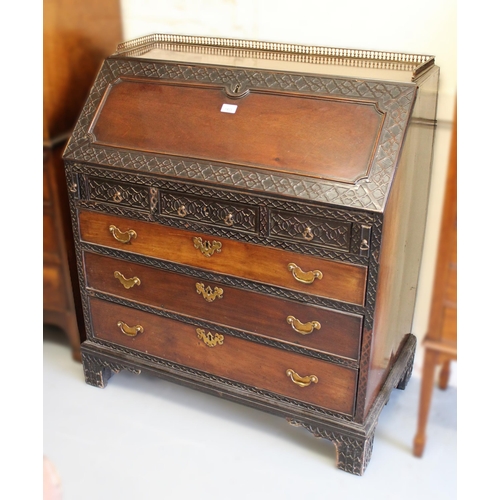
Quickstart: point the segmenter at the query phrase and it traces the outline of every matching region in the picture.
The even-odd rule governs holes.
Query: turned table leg
[[[449,361],[445,361],[440,371],[439,376],[438,387],[443,390],[447,389],[451,370],[450,371],[451,360],[447,360]]]
[[[414,441],[413,448],[413,454],[418,457],[422,456],[426,440],[426,429],[429,413],[432,394],[434,383],[434,378],[435,368],[438,361],[439,354],[431,349],[425,349],[424,364],[421,385],[420,402],[418,418],[417,431]]]

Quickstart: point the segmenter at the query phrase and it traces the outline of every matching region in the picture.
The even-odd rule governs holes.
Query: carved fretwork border
[[[78,204],[82,208],[145,221],[153,221],[164,225],[196,231],[200,231],[218,236],[282,249],[360,265],[368,265],[368,258],[359,254],[361,224],[372,226],[376,214],[341,210],[329,207],[300,203],[269,197],[257,197],[238,192],[223,190],[216,190],[195,184],[186,184],[179,182],[173,182],[152,176],[134,175],[119,171],[102,169],[102,171],[95,167],[76,163],[71,166],[79,174],[81,199]],[[162,190],[197,196],[202,199],[227,201],[259,208],[258,235],[251,231],[236,230],[212,223],[182,218],[159,213],[157,199],[151,201],[151,207],[147,210],[110,203],[88,200],[89,194],[88,182],[90,176],[149,187],[158,197],[158,190]],[[286,238],[270,237],[268,228],[269,209],[291,212],[303,216],[314,216],[348,223],[352,225],[351,252],[338,251],[323,244],[312,244],[308,242],[295,242]]]
[[[148,186],[200,197],[206,197],[224,201],[257,206],[265,204],[268,208],[314,216],[329,218],[342,221],[371,225],[374,219],[373,213],[355,210],[344,210],[327,205],[323,205],[312,203],[306,203],[295,200],[291,201],[285,198],[280,198],[268,195],[264,196],[230,189],[216,189],[198,183],[179,180],[173,180],[155,175],[149,175],[105,168],[98,166],[70,161],[66,161],[67,165],[70,165],[73,172],[90,176]]]
[[[222,334],[229,335],[249,341],[286,351],[293,352],[319,359],[341,366],[357,370],[359,364],[354,360],[336,356],[312,349],[267,338],[256,334],[252,334],[239,330],[217,324],[212,323],[159,308],[131,301],[115,296],[92,290],[87,290],[87,294],[98,299],[104,300],[130,308],[137,309],[144,312],[179,321],[184,323],[214,331]],[[92,338],[95,339],[95,332],[92,332]]]
[[[114,56],[105,61],[89,95],[64,154],[65,158],[108,166],[151,173],[260,192],[289,196],[295,198],[378,212],[383,211],[402,145],[404,136],[416,94],[415,84],[310,75],[292,74],[262,70],[160,62]],[[100,146],[93,143],[92,135],[88,133],[91,123],[108,86],[121,77],[129,76],[175,82],[194,82],[224,86],[240,84],[242,88],[294,93],[306,95],[320,95],[374,102],[385,115],[384,122],[368,178],[353,185],[276,172],[265,171],[249,167],[132,151]]]

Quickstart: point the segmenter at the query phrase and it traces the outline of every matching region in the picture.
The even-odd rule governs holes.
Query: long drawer
[[[172,272],[157,269],[123,260],[91,253],[84,253],[87,283],[89,288],[182,314],[239,329],[266,337],[359,361],[362,316],[345,313],[243,290],[214,282],[210,282]]]
[[[230,336],[202,329],[174,320],[167,319],[148,313],[97,299],[91,297],[90,304],[94,336],[112,343],[243,384],[349,415],[353,414],[356,390],[357,370],[343,367],[324,361],[262,345]]]
[[[83,241],[192,266],[198,268],[243,278],[354,304],[364,305],[367,273],[367,267],[322,259],[258,245],[245,243],[165,226],[154,223],[138,221],[89,211],[82,211],[79,216],[80,236]]]

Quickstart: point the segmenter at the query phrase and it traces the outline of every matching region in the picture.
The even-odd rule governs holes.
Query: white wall
[[[352,48],[436,55],[436,63],[441,69],[435,151],[426,236],[413,330],[420,342],[423,338],[427,327],[438,238],[456,92],[456,35],[457,12],[456,0],[420,0],[416,2],[401,0],[358,0],[354,2],[319,0],[295,2],[291,0],[121,0],[124,34],[126,40],[153,33],[164,33],[212,36]],[[418,374],[422,363],[422,349],[418,349],[415,368]],[[455,385],[456,379],[453,371],[451,383]]]

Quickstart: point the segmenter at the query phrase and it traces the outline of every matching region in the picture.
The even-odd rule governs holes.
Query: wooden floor
[[[450,387],[446,392],[435,389],[427,431],[428,439],[423,459],[412,456],[412,444],[416,426],[420,381],[414,374],[405,391],[395,391],[381,415],[375,437],[372,459],[363,477],[354,476],[336,469],[335,449],[328,441],[314,438],[308,431],[290,426],[285,420],[143,374],[138,376],[125,371],[113,376],[104,390],[86,385],[83,378],[82,367],[71,358],[69,345],[60,331],[44,327],[44,425],[43,447],[45,455],[58,471],[64,500],[112,499],[129,500],[183,499],[224,500],[290,500],[312,498],[316,500],[338,498],[400,500],[454,500],[457,496],[457,387]]]

